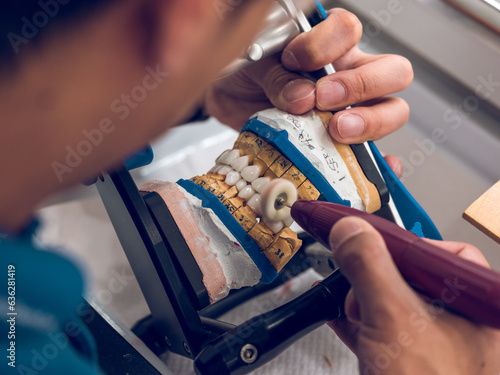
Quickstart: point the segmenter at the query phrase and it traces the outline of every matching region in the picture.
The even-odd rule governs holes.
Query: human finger
[[[349,144],[380,139],[402,127],[409,120],[409,106],[403,99],[394,97],[387,97],[366,102],[357,107],[337,112],[330,121],[329,130],[332,137],[339,142]]]
[[[344,308],[345,316],[331,321],[327,323],[330,328],[334,330],[337,335],[351,350],[355,351],[358,334],[361,324],[361,320],[358,301],[357,301],[352,289],[350,289],[345,299]]]
[[[347,318],[340,318],[331,321],[327,323],[330,328],[334,330],[337,335],[342,341],[352,352],[356,352],[358,337],[360,328],[360,324],[350,322]]]
[[[392,94],[403,90],[408,87],[413,79],[413,70],[410,62],[405,57],[394,55],[383,55],[356,68],[340,71],[322,78],[317,83],[316,105],[320,110],[339,110],[358,103]]]
[[[390,169],[393,171],[397,178],[401,178],[403,175],[403,166],[401,160],[397,157],[393,155],[386,155],[388,156],[384,156],[384,158]]]
[[[353,294],[359,304],[359,313],[362,323],[377,328],[381,328],[389,322],[396,320],[399,316],[403,316],[413,308],[420,306],[421,301],[404,280],[397,269],[381,235],[372,226],[362,219],[354,217],[347,217],[337,222],[333,227],[330,233],[330,243],[335,261],[342,272],[350,282]]]
[[[343,9],[338,8],[330,11],[327,18],[307,33],[302,33],[289,43],[283,51],[281,61],[286,68],[292,71],[315,71],[332,62],[357,45],[361,38],[362,34],[362,25],[358,18],[353,14]]]
[[[316,88],[314,82],[298,74],[286,70],[281,64],[277,56],[273,56],[246,69],[246,73],[248,77],[262,88],[271,103],[276,107],[286,112],[294,114],[302,114],[314,108],[316,103],[315,90]]]
[[[463,242],[445,241],[434,240],[428,239],[423,239],[426,241],[442,249],[450,252],[459,256],[460,257],[480,265],[486,267],[490,268],[489,263],[479,249],[472,245]]]

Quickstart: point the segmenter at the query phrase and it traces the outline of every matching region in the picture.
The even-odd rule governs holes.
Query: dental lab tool
[[[346,216],[356,216],[362,218],[374,226],[382,235],[395,263],[401,274],[411,286],[436,302],[442,303],[448,308],[479,324],[500,328],[500,273],[484,267],[450,253],[430,243],[408,231],[383,218],[345,206],[332,203],[315,201],[297,201],[292,205],[291,214],[295,221],[312,236],[325,246],[329,247],[329,234],[332,227],[337,221]]]
[[[240,70],[275,53],[282,51],[290,41],[303,32],[307,32],[311,30],[311,26],[320,22],[326,17],[326,13],[320,2],[316,0],[275,0],[271,10],[267,16],[264,29],[258,34],[250,46],[246,48],[244,54],[227,66],[220,75],[222,77],[235,73]]]

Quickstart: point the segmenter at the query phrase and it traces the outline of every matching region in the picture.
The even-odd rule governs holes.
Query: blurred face
[[[23,64],[26,72],[34,73],[24,83],[32,85],[34,76],[45,77],[44,89],[50,94],[52,109],[71,109],[72,123],[82,121],[82,117],[93,116],[101,118],[109,112],[111,105],[117,98],[121,102],[113,108],[121,108],[120,113],[124,116],[126,111],[120,104],[130,107],[130,120],[141,119],[141,122],[153,120],[159,116],[171,123],[183,117],[202,90],[226,64],[242,52],[242,48],[247,45],[260,26],[260,21],[270,5],[270,0],[245,1],[225,0],[150,0],[146,1],[130,0],[113,3],[105,10],[73,26],[53,31],[43,43],[43,48],[27,52]],[[148,92],[137,88],[138,84]]]
[[[261,26],[260,22],[270,7],[272,0],[125,0],[113,2],[81,20],[71,20],[60,26],[48,24],[42,43],[24,45],[18,56],[16,69],[0,77],[0,110],[3,120],[0,154],[1,159],[12,160],[15,156],[15,162],[2,165],[0,175],[9,177],[0,189],[4,196],[17,192],[27,195],[23,205],[31,207],[47,196],[77,183],[110,167],[160,134],[168,127],[188,117],[202,93],[219,72],[247,46]],[[68,166],[68,149],[86,145],[80,151],[86,155],[72,170],[63,175],[55,173],[53,166],[55,162]],[[18,206],[19,217],[26,216]]]

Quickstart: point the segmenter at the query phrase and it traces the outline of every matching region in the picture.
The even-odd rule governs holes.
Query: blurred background
[[[440,1],[435,0],[340,0],[323,2],[326,8],[343,7],[353,12],[361,19],[365,31],[359,47],[368,52],[401,54],[409,58],[414,65],[415,79],[411,86],[401,94],[411,106],[411,119],[404,128],[376,143],[381,151],[400,157],[404,165],[404,184],[432,218],[445,239],[469,242],[481,249],[494,268],[500,271],[500,246],[462,218],[463,211],[500,178],[500,32],[500,7],[497,0]],[[56,245],[67,254],[77,260],[86,273],[89,284],[88,295],[126,327],[148,314],[148,309],[115,234],[94,187],[81,187],[48,201],[40,213],[45,222],[40,238],[46,243]],[[237,133],[214,120],[174,129],[153,143],[155,162],[133,173],[138,185],[153,179],[172,181],[204,173],[212,166],[215,159],[222,151],[232,146]],[[302,374],[306,372],[352,374],[357,372],[355,360],[328,328],[323,327],[301,340],[277,359],[255,373],[262,374]],[[278,291],[263,297],[277,305],[310,287],[316,276],[308,275],[303,279],[291,285],[287,293]],[[172,356],[165,360],[174,374],[193,374],[191,362]],[[258,301],[230,317],[234,321],[244,320],[261,309]],[[110,288],[118,282],[123,288]]]

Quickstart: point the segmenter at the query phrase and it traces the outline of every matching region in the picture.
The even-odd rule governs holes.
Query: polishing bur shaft
[[[332,227],[337,221],[346,216],[355,216],[363,218],[380,232],[395,263],[404,279],[415,289],[434,300],[437,304],[443,304],[449,309],[475,322],[500,329],[500,273],[471,262],[431,244],[414,234],[383,218],[345,206],[327,202],[315,201],[296,201],[292,207],[291,214],[294,220],[313,237],[325,246],[329,248],[329,234]]]

